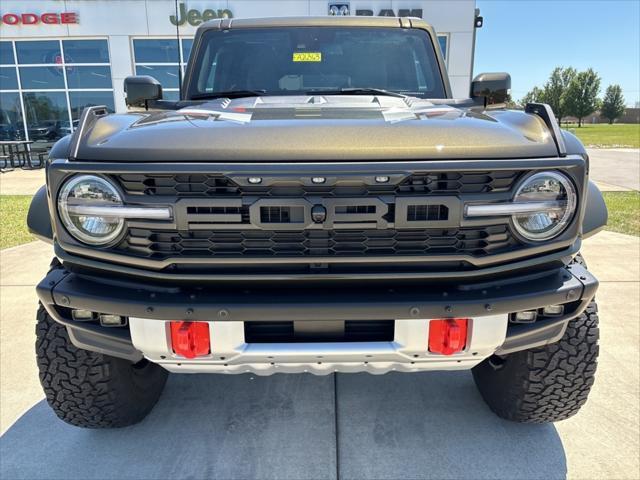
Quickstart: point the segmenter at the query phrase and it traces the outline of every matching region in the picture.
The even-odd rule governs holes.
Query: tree
[[[544,102],[544,94],[543,90],[535,86],[534,86],[532,90],[527,93],[520,101],[521,106],[526,106],[527,103],[537,103]]]
[[[577,73],[570,82],[565,95],[564,103],[566,110],[566,114],[572,115],[578,118],[578,126],[582,127],[582,119],[596,110],[599,104],[598,95],[600,88],[600,77],[591,69]]]
[[[520,106],[519,105],[512,97],[510,93],[508,93],[505,99],[505,108],[510,109],[516,109]]]
[[[570,83],[576,75],[576,70],[571,67],[566,68],[560,67],[556,67],[552,72],[547,82],[543,88],[543,94],[544,102],[550,105],[559,123],[561,123],[562,118],[566,116],[565,99],[566,92]]]
[[[604,98],[602,102],[601,111],[602,116],[608,119],[610,125],[615,120],[623,115],[625,111],[625,102],[620,85],[615,84],[607,87]]]

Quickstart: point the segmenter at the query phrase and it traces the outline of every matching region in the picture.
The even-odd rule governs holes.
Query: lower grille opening
[[[361,342],[394,341],[394,320],[379,320],[373,321],[361,320],[334,322],[310,321],[298,322],[288,321],[276,322],[244,322],[245,343],[307,343],[330,342]]]

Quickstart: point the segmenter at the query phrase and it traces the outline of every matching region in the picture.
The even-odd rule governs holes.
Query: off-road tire
[[[577,413],[585,403],[593,383],[597,364],[599,331],[598,324],[597,305],[593,300],[582,315],[569,322],[565,334],[558,342],[545,346],[513,353],[501,358],[493,357],[484,361],[472,369],[475,382],[483,398],[493,412],[504,419],[525,423],[544,423],[564,420]]]
[[[142,420],[151,410],[156,403],[164,387],[168,374],[162,367],[144,360],[136,364],[125,360],[77,348],[70,341],[65,327],[52,319],[41,304],[37,314],[36,337],[36,352],[40,381],[46,395],[47,401],[58,417],[64,421],[76,426],[88,428],[111,428],[129,426]]]

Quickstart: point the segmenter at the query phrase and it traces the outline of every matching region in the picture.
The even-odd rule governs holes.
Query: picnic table
[[[11,140],[9,141],[0,141],[0,148],[2,152],[0,156],[0,162],[2,162],[1,170],[11,170],[17,167],[20,168],[39,168],[45,165],[42,154],[38,154],[38,166],[34,165],[31,146],[35,141],[25,140]]]

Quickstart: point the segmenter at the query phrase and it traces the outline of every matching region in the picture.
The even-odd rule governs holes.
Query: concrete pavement
[[[590,159],[590,178],[600,184],[601,190],[606,191],[631,190],[640,190],[640,149],[587,149]]]
[[[28,170],[16,169],[14,170],[0,173],[0,195],[34,195],[39,188],[45,184],[45,169]]]
[[[576,417],[553,425],[521,425],[499,420],[484,405],[468,372],[440,372],[423,374],[347,375],[316,377],[309,375],[276,375],[271,377],[196,375],[171,375],[161,400],[148,418],[137,426],[111,431],[89,431],[71,427],[57,420],[42,399],[33,352],[36,298],[32,288],[46,270],[52,250],[42,242],[0,251],[0,429],[0,478],[277,478],[281,479],[368,478],[388,479],[409,478],[640,478],[640,350],[640,238],[604,232],[585,242],[584,253],[592,271],[600,280],[601,353],[597,377],[589,402]]]

